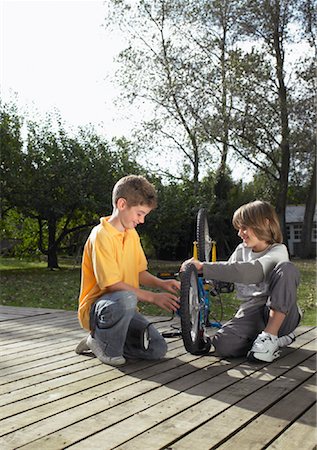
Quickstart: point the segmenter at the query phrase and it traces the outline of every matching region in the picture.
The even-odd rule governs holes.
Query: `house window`
[[[312,241],[317,241],[317,225],[315,224],[313,225],[312,234]]]
[[[301,239],[302,225],[300,224],[294,224],[294,241],[295,241],[299,242]]]
[[[286,226],[287,234],[287,239],[289,240],[291,238],[290,227],[289,225]]]

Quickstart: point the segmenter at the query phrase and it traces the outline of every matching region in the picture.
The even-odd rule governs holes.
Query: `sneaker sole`
[[[262,353],[258,353],[250,351],[247,355],[247,359],[250,361],[256,362],[260,361],[261,362],[272,362],[280,356],[280,352],[278,350],[274,352],[273,355]]]
[[[106,355],[95,340],[90,336],[89,336],[87,340],[87,345],[92,352],[102,363],[117,367],[126,364],[126,360],[123,356],[113,357]]]

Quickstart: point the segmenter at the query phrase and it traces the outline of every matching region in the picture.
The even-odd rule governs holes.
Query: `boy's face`
[[[153,209],[146,205],[138,205],[129,207],[125,199],[120,198],[117,203],[117,207],[119,211],[119,215],[120,221],[124,229],[131,229],[136,228],[139,223],[143,224],[145,220],[146,215]]]
[[[268,245],[266,241],[258,239],[251,227],[241,227],[238,232],[238,236],[242,239],[244,244],[248,247],[252,249],[253,251],[258,252],[263,251]]]

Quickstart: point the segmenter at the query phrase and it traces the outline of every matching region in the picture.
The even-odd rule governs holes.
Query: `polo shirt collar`
[[[116,236],[123,236],[131,233],[134,230],[126,229],[126,230],[121,232],[121,231],[118,230],[109,223],[108,222],[111,216],[106,216],[108,217],[101,217],[100,219],[100,223],[111,235]]]

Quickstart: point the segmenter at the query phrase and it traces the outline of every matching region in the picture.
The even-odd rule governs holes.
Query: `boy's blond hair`
[[[245,227],[250,227],[257,238],[271,244],[276,243],[282,243],[283,239],[279,221],[275,210],[272,205],[265,201],[256,200],[256,201],[245,204],[236,210],[233,216],[232,222],[235,229],[239,229]]]
[[[129,175],[120,179],[115,185],[113,189],[112,198],[113,206],[115,206],[119,198],[124,198],[127,202],[128,206],[146,205],[152,209],[156,208],[157,204],[157,194],[155,188],[147,179],[142,176],[133,175]]]

